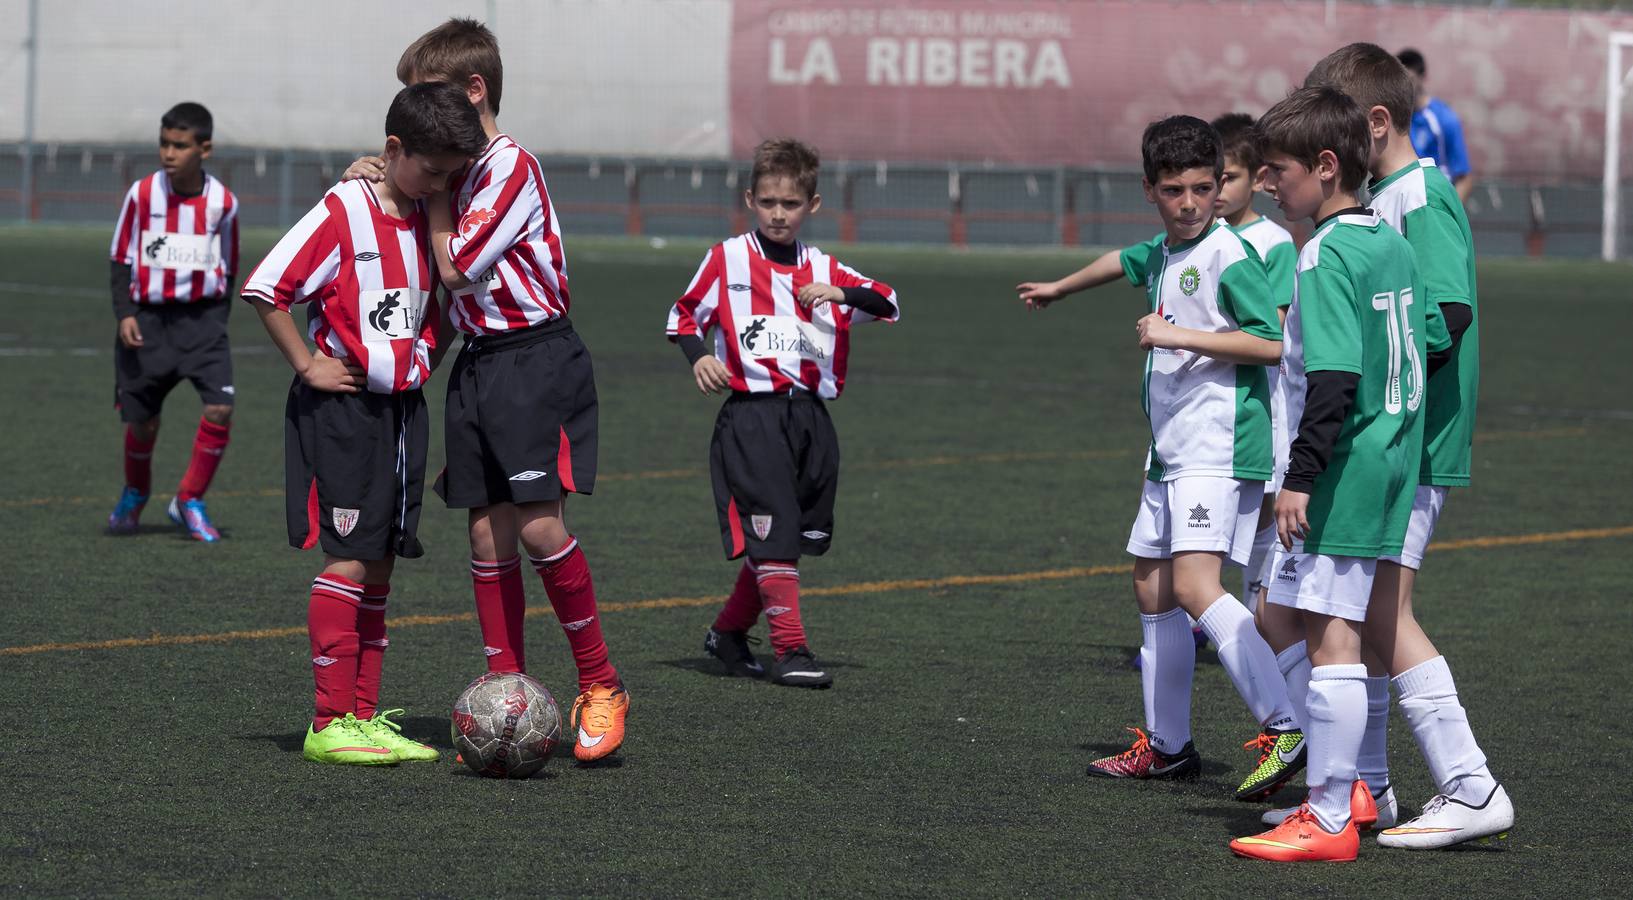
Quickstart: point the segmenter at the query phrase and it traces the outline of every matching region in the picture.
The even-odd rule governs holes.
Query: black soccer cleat
[[[749,649],[749,640],[745,631],[718,631],[711,627],[706,634],[704,649],[708,654],[718,659],[725,665],[728,675],[755,678],[762,678],[765,673],[764,667],[757,660]]]
[[[771,666],[771,681],[778,685],[824,689],[830,687],[833,679],[816,660],[807,646],[801,645],[776,658]]]

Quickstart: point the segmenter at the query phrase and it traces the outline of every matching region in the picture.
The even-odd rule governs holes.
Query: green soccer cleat
[[[322,731],[313,731],[310,725],[304,742],[303,757],[308,760],[327,764],[372,766],[397,764],[400,758],[394,750],[377,742],[363,730],[363,723],[349,713],[345,717],[333,719]]]
[[[436,761],[440,759],[440,753],[434,748],[401,735],[401,727],[388,717],[402,715],[404,709],[378,710],[372,718],[365,720],[357,720],[359,728],[377,744],[393,751],[401,761]]]
[[[1257,768],[1236,791],[1235,798],[1241,801],[1256,802],[1270,797],[1306,766],[1306,747],[1304,735],[1301,729],[1280,733],[1266,732],[1244,745],[1245,749],[1258,750],[1261,754]]]

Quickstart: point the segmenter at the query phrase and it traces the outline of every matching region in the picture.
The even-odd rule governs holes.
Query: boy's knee
[[[210,423],[218,425],[226,425],[230,423],[233,410],[232,405],[208,404],[203,407],[203,418]]]
[[[129,429],[135,437],[145,443],[150,442],[155,439],[160,427],[160,418],[156,416],[144,421],[126,423]]]

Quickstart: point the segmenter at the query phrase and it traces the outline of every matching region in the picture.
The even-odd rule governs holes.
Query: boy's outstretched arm
[[[1031,309],[1041,309],[1070,294],[1109,283],[1124,277],[1125,272],[1121,258],[1122,250],[1114,250],[1106,253],[1078,271],[1053,282],[1022,282],[1016,286],[1018,297]]]
[[[1240,330],[1221,332],[1205,332],[1177,326],[1155,313],[1140,318],[1136,323],[1140,347],[1147,350],[1160,348],[1186,350],[1212,358],[1243,365],[1277,365],[1281,355],[1281,342],[1256,336]]]
[[[317,390],[340,393],[359,393],[366,382],[366,372],[361,368],[331,357],[312,353],[306,345],[290,313],[268,302],[252,299],[262,323],[276,346],[303,382]]]

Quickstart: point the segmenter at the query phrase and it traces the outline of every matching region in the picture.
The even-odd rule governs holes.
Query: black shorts
[[[377,560],[392,556],[414,559],[424,554],[417,537],[429,435],[425,400],[421,392],[343,394],[317,391],[295,378],[286,403],[286,512],[290,545],[303,550],[318,545],[329,555],[351,560]]]
[[[838,439],[822,400],[803,390],[793,394],[735,393],[722,405],[715,426],[710,452],[712,482],[724,547],[728,560],[746,555],[756,560],[794,560],[803,555],[823,555],[830,545],[839,466]]]
[[[183,379],[190,380],[205,405],[230,405],[234,402],[232,365],[228,337],[229,303],[218,298],[191,303],[138,305],[136,317],[143,339],[142,348],[128,348],[115,336],[116,404],[123,422],[143,422],[157,417],[167,394]]]
[[[560,500],[568,492],[591,494],[596,474],[598,406],[590,354],[566,317],[527,330],[489,336],[466,336],[448,379],[445,419],[446,466],[433,487],[449,508],[478,508],[504,502],[523,503]]]

